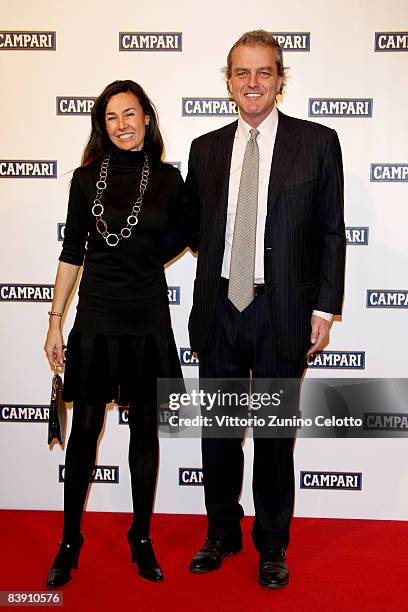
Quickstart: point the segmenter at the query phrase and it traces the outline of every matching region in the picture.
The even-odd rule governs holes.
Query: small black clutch
[[[62,445],[64,437],[66,421],[66,408],[62,398],[63,383],[61,377],[55,369],[52,381],[51,396],[49,412],[48,427],[48,444],[50,445],[54,438]]]

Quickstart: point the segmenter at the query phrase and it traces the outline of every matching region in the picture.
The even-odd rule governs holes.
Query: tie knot
[[[259,134],[259,130],[255,128],[252,128],[249,133],[250,135],[250,140],[254,142]]]

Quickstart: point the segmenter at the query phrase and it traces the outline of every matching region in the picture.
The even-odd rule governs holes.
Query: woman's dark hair
[[[111,97],[120,93],[132,92],[137,98],[145,115],[149,115],[149,123],[146,127],[146,133],[144,141],[144,149],[149,152],[153,164],[159,163],[163,156],[164,150],[163,140],[159,129],[157,112],[153,104],[141,86],[132,80],[117,80],[108,85],[99,96],[96,100],[92,110],[91,119],[91,133],[84,150],[81,162],[81,166],[86,166],[99,158],[105,154],[111,145],[111,142],[106,130],[105,123],[105,114],[107,105]]]

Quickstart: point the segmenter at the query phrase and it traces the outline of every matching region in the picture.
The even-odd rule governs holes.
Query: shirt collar
[[[272,110],[269,114],[258,127],[259,135],[264,139],[268,139],[272,137],[276,133],[278,122],[278,111],[276,105],[275,105]],[[237,132],[237,136],[247,142],[249,138],[249,133],[252,127],[244,121],[239,114]]]

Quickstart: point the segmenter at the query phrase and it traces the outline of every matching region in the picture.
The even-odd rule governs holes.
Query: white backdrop
[[[283,5],[260,0],[252,10],[240,9],[236,2],[209,0],[203,4],[181,0],[170,3],[160,0],[121,0],[119,11],[108,0],[15,2],[3,3],[0,22],[1,108],[0,174],[1,256],[0,298],[2,362],[1,366],[0,431],[1,508],[62,509],[62,485],[58,479],[58,466],[64,464],[64,451],[57,446],[49,450],[46,443],[47,425],[38,420],[49,400],[50,374],[42,349],[47,325],[49,302],[42,302],[53,282],[61,243],[57,239],[57,224],[65,221],[69,182],[89,132],[90,116],[57,114],[57,97],[95,97],[111,80],[129,78],[140,82],[157,106],[169,162],[179,162],[185,176],[191,139],[234,120],[234,116],[182,116],[182,98],[225,98],[226,89],[220,69],[225,63],[228,49],[245,30],[263,28],[278,33],[309,33],[309,48],[283,53],[290,69],[287,90],[279,106],[284,113],[308,119],[310,99],[334,99],[369,100],[370,116],[310,117],[337,130],[342,144],[345,174],[346,226],[358,229],[348,237],[363,241],[348,246],[346,288],[343,319],[334,323],[328,352],[363,353],[364,369],[311,368],[306,376],[373,377],[406,377],[408,254],[406,235],[408,223],[407,192],[407,132],[408,8],[405,0],[344,2],[287,0]],[[407,439],[333,440],[298,440],[296,447],[297,516],[408,519],[408,477],[406,469]],[[199,440],[162,440],[156,512],[204,513],[202,486],[195,486],[201,462]],[[97,465],[118,467],[119,483],[95,483],[89,496],[88,510],[131,511],[130,484],[127,469],[128,427],[118,424],[118,408],[108,409],[104,435],[99,447]],[[168,285],[180,288],[180,304],[170,306],[178,347],[188,348],[187,320],[190,309],[195,260],[189,252],[167,270]],[[178,33],[183,50],[119,51],[119,32]],[[300,471],[361,473],[361,491],[300,489]],[[16,177],[31,169],[20,160],[57,161],[56,178]],[[40,49],[35,46],[54,37],[17,36],[6,32],[55,32],[55,49]],[[242,501],[247,513],[253,513],[250,487],[251,461],[247,461]],[[66,337],[75,312],[75,297],[65,322]],[[342,105],[318,103],[312,107],[338,111]],[[375,51],[375,32],[402,33],[378,38],[380,50]],[[26,405],[41,407],[24,423]],[[375,294],[367,309],[367,290],[382,290],[380,298]],[[185,365],[185,376],[197,376],[197,366]],[[247,440],[244,453],[251,459],[252,443]],[[397,291],[402,297],[397,308],[394,301]],[[351,101],[346,112],[359,110]]]

